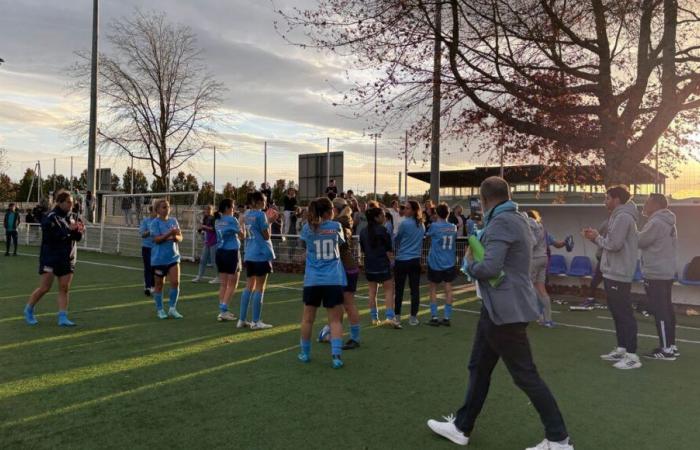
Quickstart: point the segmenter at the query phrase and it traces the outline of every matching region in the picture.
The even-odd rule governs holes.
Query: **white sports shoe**
[[[568,442],[568,439],[566,444],[562,444],[545,439],[541,443],[534,447],[527,448],[526,450],[574,450],[573,445]]]
[[[241,329],[245,328],[249,328],[251,325],[251,323],[246,321],[241,320],[239,319],[236,325],[236,328]]]
[[[420,324],[420,322],[416,316],[410,316],[409,321],[409,325],[414,326],[416,326]]]
[[[190,281],[193,283],[199,283],[201,280],[202,279],[198,276],[197,276]]]
[[[469,443],[469,437],[465,436],[463,432],[458,429],[454,424],[455,417],[451,415],[443,417],[446,422],[442,422],[435,420],[428,420],[427,424],[430,429],[437,434],[449,440],[458,445],[465,446]]]
[[[626,349],[619,347],[617,347],[607,354],[601,355],[600,356],[601,359],[608,361],[621,361],[624,357],[627,354]]]
[[[624,370],[637,369],[642,367],[639,356],[633,353],[626,353],[623,359],[620,360],[613,365],[614,368]]]
[[[236,320],[236,316],[232,313],[230,311],[226,311],[226,312],[218,314],[217,319],[219,322]]]
[[[209,281],[209,284],[220,284],[220,279],[217,277]]]
[[[273,325],[267,324],[261,321],[257,321],[259,322],[255,322],[251,323],[250,328],[252,330],[257,330],[268,329],[273,327]]]

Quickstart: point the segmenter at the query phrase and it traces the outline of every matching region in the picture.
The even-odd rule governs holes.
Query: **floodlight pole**
[[[374,199],[376,202],[377,198],[377,144],[378,134],[374,133],[374,178],[373,185]]]
[[[132,154],[131,159],[131,171],[130,190],[130,194],[133,195],[134,193],[134,181],[135,177],[134,170],[134,158]]]
[[[331,166],[330,159],[330,139],[328,136],[327,141],[327,152],[326,167],[327,171],[326,180],[326,185],[327,187],[330,183],[330,170]]]
[[[655,193],[659,193],[660,189],[659,163],[659,147],[658,140],[655,146]]]
[[[214,145],[213,150],[213,203],[216,208],[216,157],[217,151],[216,153],[216,148]]]
[[[408,179],[407,171],[408,165],[408,130],[406,130],[405,135],[405,141],[404,164],[404,202],[409,200],[408,199],[407,185]]]
[[[267,141],[264,141],[264,182],[267,183]]]
[[[442,3],[437,1],[435,15],[435,33],[434,54],[433,89],[432,118],[431,155],[430,192],[430,199],[435,203],[439,202],[440,192],[440,124],[441,100],[441,44],[440,40],[441,30],[441,11]]]
[[[55,196],[56,190],[56,158],[54,158],[53,161],[53,192]]]
[[[98,6],[99,0],[93,0],[92,46],[91,61],[91,74],[89,130],[87,181],[87,190],[92,192],[95,196],[97,191],[96,186],[95,159],[96,159],[96,131],[97,109],[97,81],[98,59]]]

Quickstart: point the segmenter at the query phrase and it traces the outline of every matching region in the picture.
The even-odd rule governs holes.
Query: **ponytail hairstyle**
[[[261,192],[257,191],[254,191],[250,196],[250,200],[249,200],[251,207],[257,207],[258,203],[262,203],[264,209],[265,204],[267,200],[266,196]]]
[[[234,205],[234,203],[232,199],[226,198],[220,201],[217,212],[215,214],[215,219],[217,220],[221,218],[227,210],[232,209],[233,209]]]
[[[422,212],[421,206],[420,205],[417,201],[413,200],[409,200],[407,203],[410,205],[411,209],[414,213],[414,218],[416,222],[417,227],[420,227],[424,222],[424,218]]]
[[[366,216],[368,223],[367,230],[370,243],[371,247],[376,247],[380,245],[379,239],[379,235],[377,235],[375,227],[377,226],[381,226],[381,217],[384,216],[384,211],[380,208],[371,208],[366,211]]]
[[[320,225],[323,220],[323,216],[329,212],[333,212],[333,205],[330,199],[326,197],[321,197],[312,201],[309,205],[309,215],[308,222],[313,231],[317,232]]]

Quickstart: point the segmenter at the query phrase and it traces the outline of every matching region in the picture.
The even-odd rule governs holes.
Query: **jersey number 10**
[[[316,254],[316,259],[321,260],[332,260],[336,258],[335,251],[335,241],[327,239],[325,240],[318,240],[314,241]]]

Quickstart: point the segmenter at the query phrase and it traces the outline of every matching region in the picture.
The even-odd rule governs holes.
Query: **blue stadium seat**
[[[700,286],[700,280],[692,280],[688,279],[688,270],[691,264],[692,263],[687,263],[684,267],[682,275],[678,281],[683,285],[692,286]]]
[[[638,259],[637,263],[633,280],[635,282],[639,282],[643,280],[643,275],[641,269],[641,263]]]
[[[577,277],[585,277],[592,276],[593,272],[592,264],[590,258],[583,256],[575,256],[571,262],[570,268],[567,273],[568,276]]]
[[[567,266],[566,261],[563,255],[551,255],[549,262],[548,273],[551,275],[566,275],[567,271]]]

